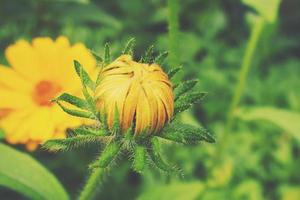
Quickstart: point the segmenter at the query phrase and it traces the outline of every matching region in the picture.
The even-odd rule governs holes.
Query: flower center
[[[12,110],[12,109],[7,108],[4,108],[0,109],[0,120],[4,118],[9,115]]]
[[[45,80],[41,81],[35,86],[33,97],[33,98],[36,103],[41,106],[50,106],[52,105],[51,100],[56,97],[56,96],[62,89],[59,85],[53,82]]]

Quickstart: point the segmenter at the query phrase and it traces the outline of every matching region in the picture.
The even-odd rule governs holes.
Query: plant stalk
[[[101,183],[105,174],[105,169],[103,168],[97,167],[99,168],[95,168],[91,173],[78,199],[79,200],[90,200],[94,198],[99,190]]]
[[[168,7],[168,17],[169,45],[169,64],[171,68],[178,67],[180,62],[179,42],[179,5],[178,0],[169,0],[167,1]]]
[[[226,147],[227,142],[229,133],[232,131],[232,128],[234,124],[234,114],[240,102],[246,83],[246,82],[255,52],[258,42],[262,32],[265,25],[265,21],[263,18],[259,18],[254,25],[252,29],[250,37],[247,44],[246,50],[244,55],[239,73],[238,79],[231,102],[227,116],[224,131],[224,133],[221,139],[220,138],[221,143],[218,148],[217,151],[217,158],[220,158],[220,154],[223,152]]]

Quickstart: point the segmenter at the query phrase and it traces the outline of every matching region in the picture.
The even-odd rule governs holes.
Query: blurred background
[[[0,63],[5,64],[4,49],[10,44],[21,38],[28,40],[38,36],[47,36],[54,39],[61,35],[67,36],[72,43],[81,42],[97,53],[102,54],[105,42],[110,42],[113,56],[118,56],[130,36],[137,39],[136,56],[140,56],[149,45],[154,44],[157,50],[171,50],[171,56],[167,63],[169,68],[175,65],[183,65],[183,70],[177,79],[200,79],[196,89],[209,92],[206,99],[181,115],[181,120],[187,123],[206,126],[217,138],[217,144],[202,144],[189,147],[172,144],[164,145],[164,153],[170,162],[178,164],[185,174],[184,178],[169,178],[153,170],[146,170],[144,177],[130,170],[130,163],[124,159],[107,179],[97,199],[152,199],[177,199],[181,200],[198,199],[208,200],[243,199],[247,200],[272,199],[295,200],[300,198],[300,130],[300,80],[300,0],[284,0],[274,12],[277,17],[273,19],[271,14],[265,14],[265,8],[271,8],[280,1],[272,0],[257,1],[253,0],[191,0],[179,1],[151,0],[147,1],[133,0],[48,0],[0,0]],[[29,153],[56,175],[74,199],[86,178],[88,164],[96,157],[96,146],[90,146],[86,149],[55,154],[39,150]],[[0,186],[0,199],[25,199],[25,197]],[[174,20],[169,16],[172,5],[178,12],[178,30],[173,33],[168,32],[168,27]],[[245,85],[242,89],[242,95],[238,95],[237,88],[241,81],[240,69],[249,63],[249,71],[244,78]],[[262,30],[259,34],[255,33],[255,28],[261,17],[265,22]],[[232,96],[240,96],[237,105],[232,104]],[[254,42],[256,47],[252,55],[249,49]],[[255,7],[259,3],[266,5],[261,11],[259,6]],[[248,51],[250,61],[244,61]],[[25,148],[17,145],[18,149],[25,152]],[[256,36],[257,42],[252,38]]]

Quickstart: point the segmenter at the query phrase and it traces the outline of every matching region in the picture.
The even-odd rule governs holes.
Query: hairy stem
[[[97,167],[99,168],[95,168],[90,175],[90,176],[87,181],[78,199],[81,200],[90,200],[94,198],[99,190],[99,188],[103,179],[105,173],[105,169],[103,168]]]
[[[221,139],[220,138],[221,143],[218,148],[217,151],[217,157],[219,158],[220,155],[226,147],[228,136],[231,131],[234,124],[234,113],[240,102],[246,83],[247,78],[255,52],[258,42],[265,24],[265,20],[261,17],[254,25],[249,39],[247,45],[246,50],[244,55],[239,73],[238,80],[235,88],[234,93],[227,115],[224,133]]]

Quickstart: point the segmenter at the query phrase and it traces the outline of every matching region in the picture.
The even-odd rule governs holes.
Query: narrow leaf
[[[94,115],[92,113],[84,111],[77,110],[71,109],[69,109],[64,106],[58,101],[57,100],[57,104],[61,107],[62,110],[70,115],[78,117],[93,119],[95,119]]]
[[[171,140],[175,142],[186,144],[196,144],[200,142],[201,141],[205,141],[210,143],[214,143],[215,141],[214,137],[204,128],[200,127],[195,127],[187,124],[183,124],[178,122],[174,122],[165,126],[160,135],[158,135],[158,136],[168,140]]]
[[[39,163],[34,159],[30,156],[24,153],[18,151],[4,144],[0,144],[1,159],[0,166],[0,185],[11,189],[23,194],[29,198],[27,199],[35,199],[54,200],[52,199],[68,200],[69,198],[66,192],[55,176]]]
[[[54,101],[63,101],[75,106],[82,109],[86,109],[88,108],[87,105],[86,101],[78,97],[71,95],[67,93],[64,93],[62,94],[58,97],[53,100]]]
[[[187,93],[181,96],[175,101],[175,105],[174,112],[176,114],[181,112],[191,107],[194,103],[198,102],[203,99],[206,95],[206,93],[204,92],[194,92],[192,93]]]
[[[133,167],[134,171],[139,172],[137,173],[142,173],[146,164],[146,151],[144,147],[139,145],[138,144],[135,148],[134,153],[134,158]]]
[[[157,65],[162,65],[167,57],[168,56],[168,52],[166,51],[160,54],[155,58],[154,63],[159,64]]]
[[[168,78],[171,79],[176,73],[182,69],[181,65],[180,67],[174,68],[173,68],[170,70],[169,70],[167,74],[168,74]]]
[[[160,154],[161,151],[159,142],[157,137],[153,137],[151,140],[151,146],[147,149],[150,157],[151,157],[151,159],[157,168],[169,174],[172,173],[177,173],[180,171],[174,167],[171,166],[165,162],[162,158]]]
[[[76,137],[76,135],[86,136],[90,135],[91,136],[105,136],[107,135],[105,131],[105,130],[102,129],[98,127],[94,128],[88,127],[81,127],[77,128],[71,131],[73,131]]]
[[[174,91],[175,101],[183,94],[190,90],[195,86],[198,81],[196,80],[190,80],[186,81],[178,85]]]
[[[110,47],[108,43],[105,44],[104,55],[104,66],[106,66],[111,62],[111,58]]]
[[[119,115],[119,110],[116,104],[114,111],[114,116],[112,130],[113,133],[118,134],[120,130],[120,126]]]
[[[54,139],[46,141],[43,145],[43,148],[48,149],[46,150],[54,152],[61,151],[67,151],[78,147],[97,140],[97,137],[95,136],[90,135],[88,136],[79,135],[77,136],[64,139]]]
[[[80,78],[83,84],[84,85],[88,86],[91,90],[94,90],[95,88],[95,83],[92,81],[87,72],[86,72],[78,61],[74,60],[74,65],[76,72]]]
[[[85,85],[83,85],[82,88],[82,92],[86,100],[88,109],[90,111],[96,116],[97,116],[97,112],[95,103],[93,98],[89,93]]]
[[[154,47],[152,44],[146,51],[145,53],[141,58],[140,62],[145,63],[152,63],[154,59],[153,60]]]
[[[103,61],[102,57],[98,55],[98,54],[91,50],[90,52],[91,52],[94,57],[97,61],[97,62],[101,62],[99,63],[103,62]]]
[[[133,50],[135,43],[135,38],[131,38],[131,40],[130,38],[125,46],[124,51],[123,49],[122,54],[126,54],[133,55]]]

